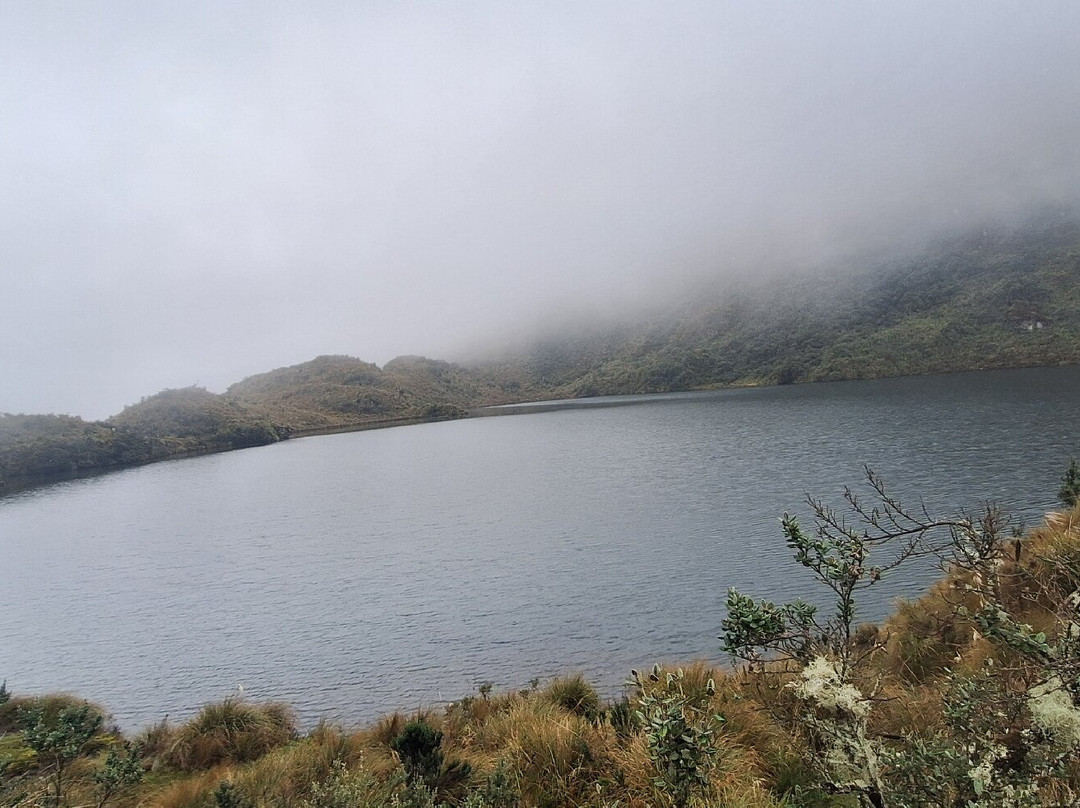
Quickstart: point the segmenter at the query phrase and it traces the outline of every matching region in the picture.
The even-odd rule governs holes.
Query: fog
[[[217,391],[247,375],[329,353],[347,353],[380,363],[405,352],[449,358],[498,345],[568,312],[615,313],[693,281],[792,271],[851,252],[915,241],[992,216],[1016,216],[1036,204],[1071,200],[1080,180],[1080,5],[1072,2],[819,2],[270,3],[61,2],[0,2],[0,412],[64,412],[100,418],[165,387],[200,384]]]

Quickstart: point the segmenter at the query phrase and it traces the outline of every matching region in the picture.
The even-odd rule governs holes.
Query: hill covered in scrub
[[[1015,227],[985,228],[896,259],[866,259],[840,270],[833,267],[762,283],[745,282],[723,289],[704,288],[688,302],[659,311],[646,323],[632,323],[549,339],[480,367],[507,386],[555,397],[645,393],[740,385],[783,384],[1080,362],[1080,226],[1074,217],[1056,214]]]
[[[458,364],[415,356],[398,357],[381,367],[351,356],[327,356],[249,377],[216,394],[197,388],[161,391],[103,422],[86,422],[72,416],[0,415],[0,492],[50,479],[123,467],[165,458],[255,446],[298,435],[464,417],[475,407],[542,399],[807,382],[1080,362],[1080,219],[1058,212],[1012,227],[987,227],[900,257],[868,259],[843,267],[790,273],[781,279],[702,288],[692,298],[643,318],[608,327],[597,323],[541,340],[502,358]]]
[[[90,422],[67,415],[0,415],[0,493],[38,482],[109,470],[158,460],[264,445],[299,435],[338,429],[354,429],[465,417],[470,406],[507,401],[507,394],[470,371],[446,362],[411,356],[394,359],[382,368],[348,356],[323,356],[301,364],[253,376],[231,386],[223,395],[197,387],[167,390],[143,399],[104,421]]]
[[[517,692],[494,694],[491,685],[444,707],[388,715],[366,729],[322,725],[301,734],[287,705],[231,699],[207,706],[179,726],[164,720],[130,738],[108,725],[104,710],[69,696],[25,696],[0,687],[0,802],[6,805],[153,805],[162,808],[255,807],[312,808],[408,806],[490,808],[740,806],[744,808],[962,805],[971,808],[1074,805],[1080,794],[1080,613],[1080,507],[1048,516],[1044,524],[1018,537],[993,508],[976,517],[910,517],[871,475],[876,500],[870,509],[851,499],[846,515],[866,531],[837,534],[838,512],[815,506],[818,530],[809,533],[788,517],[784,526],[797,563],[835,595],[835,612],[817,613],[804,604],[777,604],[729,595],[722,640],[730,652],[753,661],[728,670],[699,663],[629,672],[625,697],[606,704],[581,676],[564,677]],[[917,548],[950,562],[946,577],[917,601],[905,602],[882,626],[855,624],[854,595],[891,573],[888,562]]]
[[[427,420],[466,416],[468,408],[487,403],[501,403],[508,395],[491,382],[462,367],[443,361],[414,356],[397,357],[382,367],[347,356],[321,356],[311,361],[250,377],[229,387],[224,396],[228,400],[263,415],[280,428],[295,431],[354,426],[386,420]]]

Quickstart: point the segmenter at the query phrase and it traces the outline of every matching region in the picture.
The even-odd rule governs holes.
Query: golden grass
[[[290,707],[277,703],[252,704],[239,699],[227,699],[204,707],[196,717],[173,732],[168,747],[161,757],[167,767],[188,771],[204,770],[225,763],[241,763],[254,760],[287,743],[296,736],[295,718]]]

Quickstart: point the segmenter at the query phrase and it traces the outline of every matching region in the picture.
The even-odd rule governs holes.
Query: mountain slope
[[[478,367],[493,378],[548,397],[657,392],[723,386],[866,378],[985,368],[1080,362],[1080,226],[1072,218],[1010,230],[987,230],[889,264],[873,264],[842,273],[812,275],[700,297],[641,326],[547,341],[519,354]]]

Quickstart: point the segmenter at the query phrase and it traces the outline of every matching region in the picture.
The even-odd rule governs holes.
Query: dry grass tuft
[[[553,680],[542,692],[544,699],[572,714],[590,719],[594,719],[600,714],[601,704],[597,691],[587,682],[581,673],[568,677],[560,677]]]
[[[205,706],[196,717],[176,730],[172,737],[172,743],[160,759],[166,766],[183,771],[205,770],[226,763],[241,763],[254,760],[290,742],[296,735],[296,725],[292,709],[280,703],[251,704],[238,699],[227,700]]]

